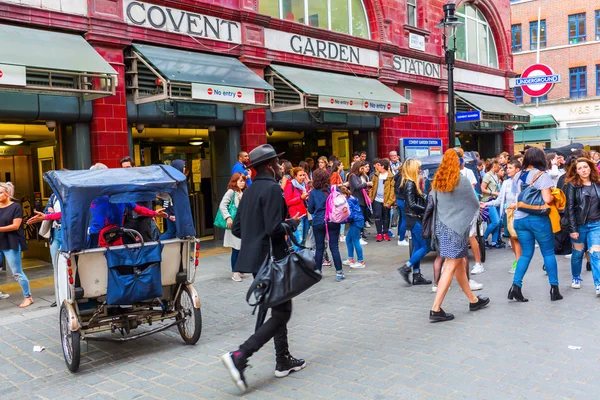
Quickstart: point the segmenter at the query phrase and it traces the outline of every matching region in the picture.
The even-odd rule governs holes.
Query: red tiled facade
[[[122,156],[129,154],[123,54],[124,48],[133,42],[143,42],[155,45],[238,57],[243,62],[260,75],[271,62],[341,73],[347,73],[379,79],[402,95],[405,89],[412,89],[412,103],[409,108],[409,115],[382,119],[378,137],[378,152],[381,156],[398,147],[399,139],[403,137],[419,137],[442,138],[447,149],[447,120],[446,116],[447,88],[444,69],[442,79],[400,73],[393,69],[393,56],[397,55],[439,64],[443,64],[442,31],[433,27],[443,16],[442,7],[446,0],[418,0],[418,28],[408,27],[406,1],[394,0],[364,0],[371,33],[371,40],[360,38],[258,14],[258,0],[182,0],[176,1],[150,0],[146,2],[238,22],[241,27],[242,45],[128,25],[123,17],[123,0],[88,0],[88,16],[68,15],[63,13],[0,2],[0,20],[29,26],[82,34],[119,73],[117,92],[116,96],[94,101],[94,114],[91,129],[92,161],[114,166]],[[380,68],[349,64],[266,49],[264,45],[264,28],[305,35],[309,37],[351,45],[379,52]],[[510,0],[469,0],[484,14],[492,29],[498,52],[499,68],[495,69],[458,61],[456,67],[505,78],[512,77]],[[264,110],[245,111],[241,135],[241,147],[246,150],[266,142],[266,119]],[[456,89],[509,97],[513,94],[507,90],[457,83]],[[409,32],[417,33],[425,38],[425,52],[409,48]],[[505,133],[503,141],[506,150],[512,150],[512,135]],[[458,0],[458,7],[466,1]]]

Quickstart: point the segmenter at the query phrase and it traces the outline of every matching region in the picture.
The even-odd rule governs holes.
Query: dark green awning
[[[523,127],[518,129],[524,129],[547,128],[553,128],[558,126],[557,122],[552,115],[543,115],[535,116],[537,115],[532,115],[528,124],[523,125]]]
[[[134,102],[138,104],[169,99],[173,100],[200,101],[216,103],[233,103],[243,108],[267,107],[269,92],[275,89],[236,58],[201,53],[139,44],[134,44],[128,62],[131,62],[128,74],[138,77],[128,87],[134,93]]]
[[[477,110],[481,111],[481,121],[488,122],[502,122],[506,124],[518,124],[529,123],[530,119],[530,115],[527,111],[502,97],[468,92],[456,91],[456,108],[458,112]]]
[[[40,92],[63,95],[74,95],[81,96],[86,100],[96,99],[114,94],[115,90],[117,73],[110,65],[82,36],[0,24],[0,61],[2,73],[0,77],[0,90],[10,86],[13,91],[15,87],[31,92]]]

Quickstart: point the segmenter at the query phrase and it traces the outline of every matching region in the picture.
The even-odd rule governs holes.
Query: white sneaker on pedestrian
[[[6,299],[10,297],[10,295],[2,292],[0,290],[0,300],[2,300]]]
[[[234,272],[232,275],[231,279],[236,282],[242,282],[242,278],[238,272]]]
[[[346,266],[349,266],[355,263],[354,259],[350,259],[350,258],[348,259],[343,261],[342,264]]]
[[[600,296],[600,285],[596,285],[595,289],[597,297],[598,296]]]
[[[398,241],[398,246],[409,246],[409,243],[406,239],[401,241],[399,239]]]
[[[582,279],[578,277],[574,278],[572,278],[571,288],[576,289],[580,289],[581,287],[581,285]]]
[[[481,290],[482,289],[484,285],[479,283],[472,279],[469,280],[470,289],[473,291]]]
[[[367,221],[365,221],[365,228],[370,228],[371,226],[369,222]]]
[[[341,242],[345,242],[346,241],[345,236],[346,235],[340,235],[339,237],[339,241]]]
[[[566,259],[571,259],[572,255],[573,254],[568,254],[566,255],[565,256]]]
[[[365,240],[361,238],[359,241],[360,244],[364,246],[364,245],[368,245],[368,242]]]
[[[350,265],[350,268],[357,269],[361,269],[366,267],[366,263],[363,261],[361,262],[357,262]]]
[[[433,286],[432,284],[432,292],[435,293],[437,292],[438,286],[434,284]]]
[[[485,270],[482,264],[480,263],[476,263],[470,273],[474,275],[483,273]]]

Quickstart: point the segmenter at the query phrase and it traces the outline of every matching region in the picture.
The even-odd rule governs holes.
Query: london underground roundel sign
[[[520,78],[516,78],[515,82],[515,86],[518,86],[522,88],[523,92],[533,97],[538,97],[546,95],[553,87],[554,84],[560,82],[560,75],[554,74],[552,70],[549,66],[542,64],[534,64],[525,69]]]

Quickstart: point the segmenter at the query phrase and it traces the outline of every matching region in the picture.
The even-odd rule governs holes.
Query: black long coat
[[[259,173],[253,181],[252,185],[245,191],[240,202],[236,216],[233,223],[232,231],[233,235],[241,239],[240,253],[235,268],[235,272],[250,273],[257,273],[259,269],[269,254],[269,238],[271,238],[273,246],[273,254],[277,260],[285,257],[287,246],[285,240],[285,230],[282,224],[286,224],[294,231],[295,223],[285,222],[287,211],[282,189],[272,176],[267,173]]]

